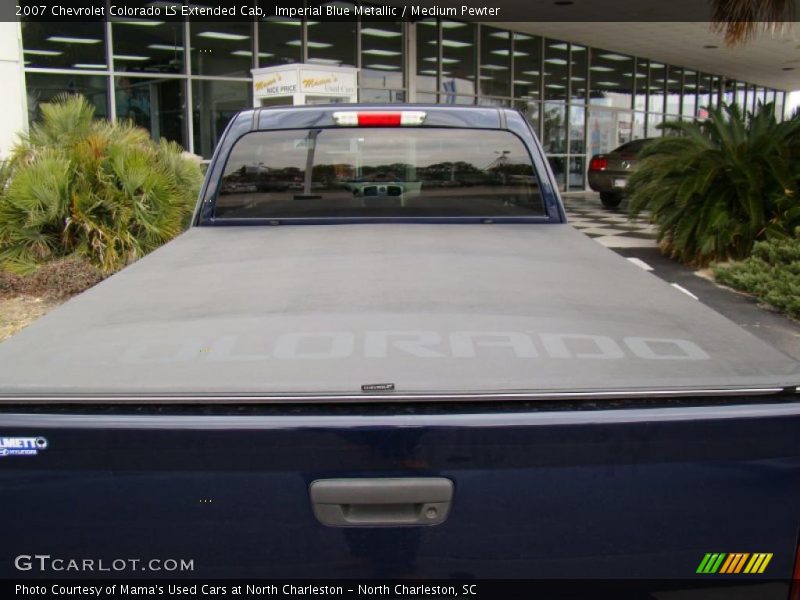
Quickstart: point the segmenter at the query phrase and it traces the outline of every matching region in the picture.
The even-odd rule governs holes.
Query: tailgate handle
[[[436,525],[445,521],[448,515],[453,494],[453,483],[449,478],[361,478],[316,480],[309,485],[311,502],[315,516],[323,525],[337,527],[380,526],[407,526]]]

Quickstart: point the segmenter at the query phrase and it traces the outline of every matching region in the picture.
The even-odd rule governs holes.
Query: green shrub
[[[800,229],[794,238],[755,242],[752,255],[744,261],[714,266],[714,274],[719,282],[754,295],[763,301],[796,318],[800,318]]]
[[[776,122],[773,104],[765,104],[747,119],[736,105],[727,105],[711,110],[709,118],[700,122],[669,122],[662,126],[669,135],[654,140],[643,148],[640,165],[630,181],[630,212],[633,217],[648,209],[659,229],[659,238],[666,252],[686,263],[703,265],[713,260],[741,259],[748,256],[756,240],[788,237],[800,221],[800,115],[782,123]]]
[[[202,178],[199,166],[194,160],[185,157],[177,143],[152,141],[147,131],[126,122],[113,123],[94,119],[94,109],[82,96],[60,96],[55,102],[42,105],[42,117],[21,140],[4,170],[0,170],[0,219],[0,267],[9,272],[29,273],[45,262],[75,253],[83,256],[105,273],[113,272],[176,236],[187,226]]]

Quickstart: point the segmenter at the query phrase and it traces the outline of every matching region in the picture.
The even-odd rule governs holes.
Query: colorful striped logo
[[[706,553],[695,572],[699,574],[762,574],[765,570],[773,557],[773,553]]]

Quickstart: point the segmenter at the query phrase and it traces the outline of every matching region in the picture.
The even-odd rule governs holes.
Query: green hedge
[[[757,242],[750,257],[743,261],[714,266],[714,274],[719,282],[754,295],[766,303],[796,318],[800,318],[800,229],[797,237],[788,239]]]

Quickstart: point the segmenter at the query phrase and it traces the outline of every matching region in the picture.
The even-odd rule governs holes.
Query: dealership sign
[[[351,73],[342,73],[306,70],[302,72],[301,87],[301,91],[307,92],[333,94],[338,95],[349,96],[355,94],[357,86],[355,72]]]
[[[286,97],[286,104],[306,104],[306,96],[316,96],[329,97],[352,102],[357,101],[357,69],[346,67],[333,67],[316,65],[294,64],[253,70],[253,96],[256,107],[265,103],[261,100]]]
[[[296,93],[298,89],[297,71],[293,69],[289,69],[281,72],[276,72],[259,75],[254,75],[254,80],[253,84],[255,93],[260,97],[273,96],[288,95]]]

